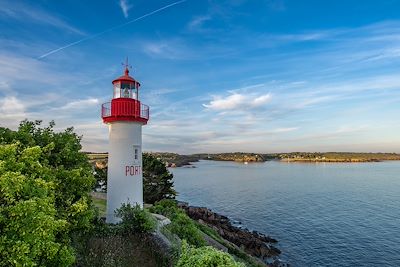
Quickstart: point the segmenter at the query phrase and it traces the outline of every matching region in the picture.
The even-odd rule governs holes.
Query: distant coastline
[[[380,162],[385,160],[371,159],[356,159],[352,158],[344,159],[332,159],[334,158],[326,159],[312,159],[314,158],[309,159],[303,158],[305,159],[288,158],[290,159],[280,159],[280,161],[284,162],[288,162],[311,163],[354,163],[373,162]]]
[[[195,167],[192,163],[202,160],[227,161],[237,162],[246,164],[249,163],[263,162],[273,160],[292,163],[298,162],[299,163],[351,163],[374,162],[393,160],[400,160],[400,154],[394,153],[364,153],[342,152],[328,152],[324,153],[318,152],[302,152],[280,153],[267,154],[238,152],[230,153],[201,154],[181,155],[176,153],[162,152],[149,152],[165,163],[167,167]],[[88,153],[87,154],[90,160],[104,164],[106,164],[108,155],[107,153]]]
[[[226,153],[204,154],[181,155],[173,153],[164,153],[160,152],[154,154],[168,164],[168,167],[179,167],[191,165],[191,163],[201,160],[226,161],[238,162],[247,164],[248,163],[264,162],[272,160],[276,160],[284,162],[315,163],[323,162],[328,163],[350,163],[373,162],[377,162],[389,160],[400,160],[400,154],[392,153],[363,153],[341,152],[329,152],[325,153],[315,152],[316,153],[304,152],[280,153],[268,154],[246,153],[242,152]]]

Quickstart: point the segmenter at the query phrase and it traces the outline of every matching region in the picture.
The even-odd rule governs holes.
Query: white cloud
[[[26,107],[22,101],[21,101],[17,98],[13,96],[8,96],[4,98],[0,98],[0,112],[1,116],[0,123],[1,127],[6,127],[15,128],[18,126],[19,122],[27,117],[26,108]]]
[[[58,66],[50,64],[50,63],[37,60],[31,57],[26,56],[13,52],[2,50],[0,50],[0,90],[11,90],[18,83],[24,82],[46,84],[46,86],[52,85],[53,86],[59,86],[63,83],[76,81],[79,74],[72,74],[63,72],[58,70]],[[3,41],[0,38],[0,43]],[[14,50],[18,48],[13,47]]]
[[[125,18],[128,18],[129,16],[129,11],[132,7],[132,6],[129,2],[129,0],[120,0],[119,3],[120,6]]]
[[[247,95],[238,93],[234,93],[224,98],[219,96],[213,97],[215,98],[208,103],[210,104],[203,104],[204,107],[211,110],[223,111],[236,110],[234,109],[241,110],[245,110],[252,107],[259,107],[264,105],[272,99],[270,94],[259,95],[249,94]]]
[[[271,95],[269,94],[264,94],[266,95],[262,95],[254,99],[252,102],[253,105],[252,106],[256,107],[264,105],[270,101],[271,99]]]
[[[4,114],[8,115],[20,115],[25,113],[25,107],[21,101],[15,97],[13,96],[9,96],[2,99],[0,99],[0,112],[3,116]]]
[[[57,28],[64,29],[77,34],[84,35],[83,32],[57,17],[53,15],[48,13],[45,11],[35,7],[15,1],[6,1],[0,5],[0,16],[4,16],[15,19],[19,20],[36,22],[37,23],[46,24]]]
[[[89,98],[87,99],[81,99],[73,101],[72,101],[61,107],[56,109],[63,110],[69,110],[82,109],[96,105],[98,105],[100,101],[96,98]]]
[[[221,98],[217,97],[208,104],[203,104],[203,106],[209,109],[214,110],[231,110],[239,107],[245,103],[246,99],[246,97],[240,94],[233,94],[225,98]]]
[[[272,131],[270,132],[273,133],[285,133],[295,131],[299,129],[298,127],[289,127],[285,128],[281,128],[275,129]]]
[[[210,15],[207,15],[203,16],[199,16],[195,17],[190,21],[188,25],[188,29],[193,31],[198,30],[202,30],[202,27],[205,22],[211,20],[211,16]]]
[[[0,91],[7,92],[10,90],[10,86],[8,82],[6,81],[0,81]]]

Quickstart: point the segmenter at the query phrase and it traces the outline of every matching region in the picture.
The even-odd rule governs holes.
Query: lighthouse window
[[[134,159],[137,160],[138,160],[138,150],[136,147],[134,150]]]
[[[114,89],[114,98],[119,98],[120,96],[120,86],[119,84],[115,84]]]

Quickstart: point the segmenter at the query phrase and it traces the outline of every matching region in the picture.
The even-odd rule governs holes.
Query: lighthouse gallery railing
[[[149,119],[149,108],[147,105],[143,104],[138,101],[119,101],[114,103],[110,102],[109,102],[102,104],[102,118],[110,117],[129,116],[145,119]]]

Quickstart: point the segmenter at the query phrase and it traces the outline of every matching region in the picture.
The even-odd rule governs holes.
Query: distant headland
[[[315,163],[320,162],[343,163],[375,162],[391,160],[400,160],[400,154],[394,153],[368,153],[346,152],[302,152],[280,153],[272,153],[268,154],[252,153],[239,152],[227,153],[219,153],[209,154],[205,153],[185,155],[167,152],[149,152],[165,162],[168,167],[173,167],[192,166],[191,163],[201,160],[228,161],[238,162],[247,164],[248,163],[263,162],[271,160],[277,160],[287,162],[306,162]],[[88,152],[89,158],[96,161],[101,160],[107,161],[107,153],[92,153]]]

